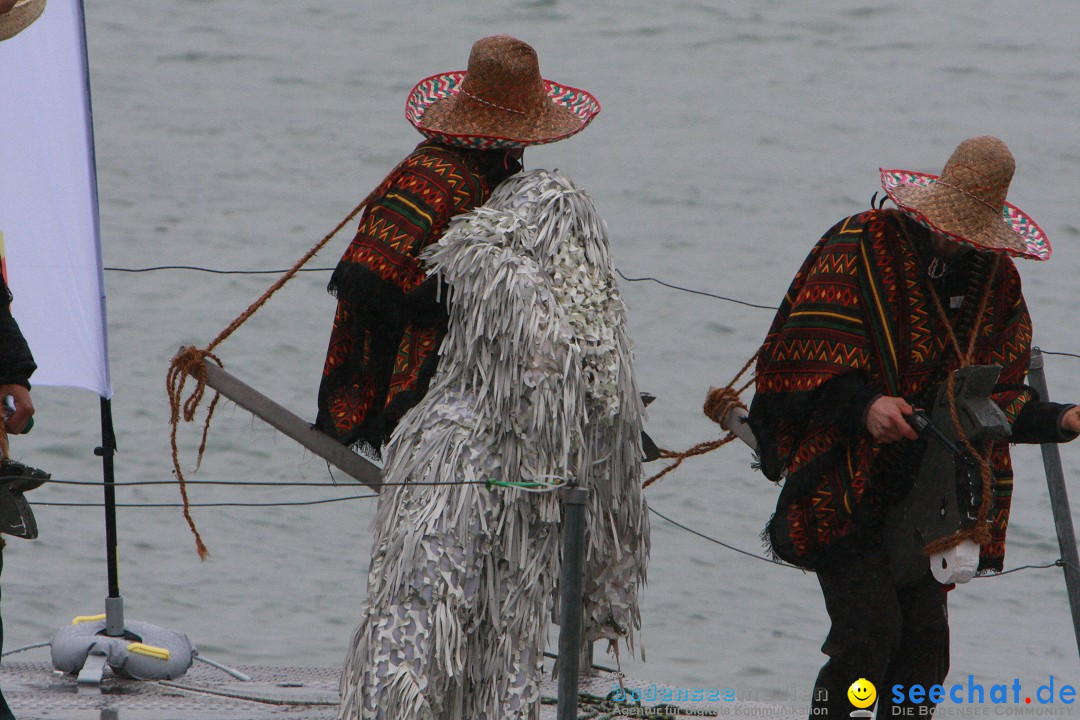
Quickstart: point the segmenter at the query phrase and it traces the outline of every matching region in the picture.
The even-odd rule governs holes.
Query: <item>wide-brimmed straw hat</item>
[[[991,136],[979,136],[964,141],[955,150],[939,176],[904,170],[880,169],[882,184],[886,192],[900,208],[913,214],[941,235],[986,250],[1040,260],[1048,260],[1052,252],[1049,240],[1035,221],[1019,209],[1005,200],[1015,168],[1015,160],[1003,141]]]
[[[8,13],[0,14],[0,41],[11,38],[33,23],[42,14],[47,0],[19,0]]]
[[[416,85],[408,97],[405,110],[406,118],[424,135],[444,143],[461,147],[487,149],[520,147],[553,142],[573,135],[585,128],[602,108],[594,96],[585,91],[543,79],[540,75],[537,54],[531,46],[507,34],[479,39],[472,47],[467,70],[443,73],[426,78]]]

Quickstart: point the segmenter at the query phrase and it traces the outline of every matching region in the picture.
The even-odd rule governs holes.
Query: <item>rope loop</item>
[[[755,353],[729,383],[722,388],[711,388],[707,396],[703,410],[704,414],[715,422],[722,425],[728,413],[734,408],[747,408],[741,401],[740,396],[754,381],[753,375],[737,390],[736,385],[757,359],[758,353]],[[734,441],[738,437],[730,431],[726,435],[716,440],[699,443],[682,452],[660,448],[660,458],[675,460],[671,464],[645,481],[641,487],[646,488],[664,476],[675,470],[688,458],[705,454]]]
[[[203,561],[209,556],[209,552],[201,537],[190,511],[190,503],[184,475],[180,465],[177,436],[181,416],[185,422],[192,422],[206,391],[206,362],[211,361],[222,367],[220,359],[208,350],[186,345],[173,357],[167,374],[166,383],[170,406],[170,444],[174,475],[178,481],[183,504],[183,515],[196,540],[196,550]],[[209,405],[198,450],[195,471],[199,469],[205,450],[211,420],[220,396],[216,391]],[[187,399],[183,399],[184,390],[189,376],[194,379],[195,385]]]
[[[167,374],[166,383],[170,403],[171,449],[174,473],[178,481],[183,502],[185,519],[195,538],[198,554],[204,561],[209,554],[191,516],[185,481],[178,457],[177,433],[180,416],[186,422],[192,422],[206,391],[206,362],[211,361],[223,368],[222,362],[212,351],[253,315],[342,229],[387,188],[396,174],[406,164],[404,159],[343,219],[305,254],[242,313],[228,325],[203,349],[188,346],[181,349],[172,360]],[[205,450],[211,418],[220,396],[216,391],[209,405],[197,457],[195,472],[199,468]],[[188,375],[195,379],[195,387],[185,401],[182,397]]]

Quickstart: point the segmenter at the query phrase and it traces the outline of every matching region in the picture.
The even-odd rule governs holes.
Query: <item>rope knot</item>
[[[738,393],[730,386],[720,388],[712,388],[708,394],[703,409],[704,414],[715,423],[722,425],[729,412],[736,408],[746,409],[746,405],[741,400]]]
[[[707,417],[719,424],[733,407],[745,407],[739,397],[754,381],[753,376],[740,387],[735,386],[755,361],[758,355],[756,352],[745,364],[728,385],[722,388],[711,388],[705,401],[704,412]],[[681,452],[660,448],[660,458],[674,460],[671,464],[645,481],[641,487],[646,488],[664,476],[675,470],[688,458],[705,454],[733,441],[736,437],[730,430],[726,435],[716,440],[703,442]]]

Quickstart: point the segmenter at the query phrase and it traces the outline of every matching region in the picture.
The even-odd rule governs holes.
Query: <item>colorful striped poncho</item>
[[[505,165],[503,154],[455,149],[432,142],[421,143],[383,182],[361,220],[356,236],[342,256],[328,288],[339,298],[319,392],[316,427],[376,458],[402,415],[423,397],[437,364],[439,345],[446,331],[447,317],[445,305],[437,300],[437,282],[428,280],[417,255],[440,238],[452,218],[484,203],[497,182],[518,168]]]
[[[946,377],[960,362],[932,296],[925,263],[930,248],[928,231],[899,211],[872,210],[845,219],[829,230],[812,250],[789,289],[761,348],[757,370],[757,389],[748,420],[756,435],[762,472],[772,481],[786,479],[766,535],[776,556],[805,568],[818,568],[846,544],[880,536],[880,523],[886,509],[908,491],[920,452],[918,443],[875,444],[863,424],[863,411],[878,393],[906,398],[912,405],[925,407]],[[1015,264],[1007,257],[971,252],[961,260],[968,264],[968,291],[947,318],[964,348],[973,327],[979,330],[971,363],[1002,365],[998,389],[992,397],[1013,423],[1031,394],[1018,387],[1025,377],[1030,353],[1031,325]],[[995,476],[994,504],[988,515],[992,540],[982,547],[980,569],[1001,569],[1012,487],[1012,471],[1007,441],[994,445],[991,458]],[[982,317],[975,318],[984,292],[989,292]]]

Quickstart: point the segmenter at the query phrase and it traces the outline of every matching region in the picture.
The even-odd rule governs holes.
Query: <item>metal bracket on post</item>
[[[1058,542],[1062,559],[1067,592],[1078,650],[1080,653],[1080,562],[1058,445],[1048,443],[1041,445],[1042,454]],[[1033,348],[1029,368],[1028,383],[1040,396],[1041,400],[1048,401],[1049,395],[1044,370],[1044,356],[1038,348]]]
[[[581,659],[585,546],[586,508],[589,492],[586,488],[573,486],[565,490],[562,535],[562,578],[558,656],[559,667],[557,713],[558,720],[577,720],[579,677]]]

